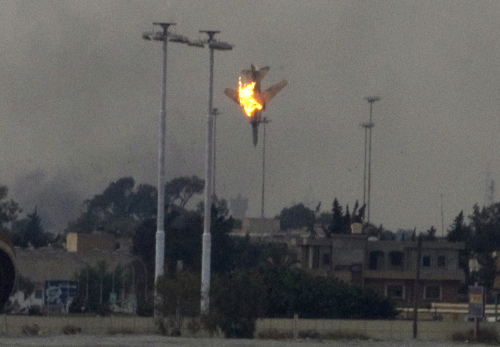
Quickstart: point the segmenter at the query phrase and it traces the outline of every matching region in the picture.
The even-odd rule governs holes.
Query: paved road
[[[464,344],[460,343],[410,340],[402,341],[370,341],[362,340],[328,341],[302,340],[293,341],[251,340],[239,340],[199,338],[174,338],[151,335],[141,336],[132,335],[114,336],[104,336],[78,335],[76,336],[27,337],[15,338],[0,338],[0,346],[56,346],[60,347],[65,346],[71,347],[76,346],[86,346],[90,347],[101,346],[146,347],[160,346],[185,347],[298,347],[302,346],[313,347],[339,347],[343,346],[360,347],[422,347],[426,346],[441,347],[450,347]],[[482,344],[467,344],[468,347],[477,346],[487,346]]]

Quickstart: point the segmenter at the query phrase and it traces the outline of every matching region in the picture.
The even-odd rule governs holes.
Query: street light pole
[[[212,194],[215,198],[216,194],[216,131],[217,125],[216,120],[217,122],[217,117],[220,113],[217,108],[214,108],[213,111],[213,140],[213,177]]]
[[[262,191],[261,212],[261,219],[264,220],[264,209],[265,203],[264,205],[265,199],[265,159],[266,139],[266,125],[271,121],[264,117],[263,118],[261,122],[262,124],[263,122],[263,151],[262,172]]]
[[[364,129],[364,162],[363,183],[363,206],[366,206],[366,198],[367,188],[366,190],[367,182],[367,163],[368,141],[368,129],[371,129],[374,125],[373,123],[365,122],[367,123],[362,123],[361,125]]]
[[[202,258],[201,281],[201,301],[200,306],[202,314],[208,314],[209,310],[209,299],[211,268],[211,210],[213,199],[213,190],[212,186],[213,182],[212,176],[213,164],[213,138],[214,134],[213,127],[214,122],[213,97],[213,77],[214,55],[214,50],[228,50],[232,49],[232,45],[223,42],[219,42],[214,39],[215,34],[221,31],[205,30],[200,30],[200,33],[206,33],[208,36],[208,43],[210,51],[209,95],[207,122],[206,164],[205,187],[204,216],[204,229],[202,239]]]
[[[370,205],[371,183],[371,159],[372,137],[372,129],[374,125],[372,121],[372,113],[373,103],[380,100],[380,97],[376,96],[371,96],[373,97],[367,97],[365,98],[368,102],[370,105],[369,123],[368,133],[369,137],[368,160],[368,176],[367,199],[367,221],[369,224],[370,220]]]
[[[165,199],[165,193],[164,189],[165,183],[165,155],[166,133],[166,97],[167,75],[167,42],[172,41],[182,43],[188,43],[187,38],[177,35],[169,34],[168,30],[170,26],[175,25],[175,23],[154,22],[153,25],[159,25],[163,30],[158,32],[145,33],[142,35],[143,39],[148,40],[162,41],[163,47],[162,85],[161,108],[159,118],[159,130],[158,153],[158,183],[157,188],[158,192],[157,209],[157,222],[155,264],[155,284],[157,284],[158,279],[164,272],[164,258],[165,240],[164,221]],[[162,299],[155,290],[154,314],[156,318],[162,315]]]

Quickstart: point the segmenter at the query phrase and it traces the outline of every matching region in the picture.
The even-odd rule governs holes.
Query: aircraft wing
[[[264,103],[266,103],[272,99],[279,91],[287,85],[287,82],[284,78],[283,80],[265,90],[265,91],[261,93],[261,98]]]
[[[239,95],[238,91],[233,90],[229,88],[226,88],[224,91],[224,92],[228,97],[234,101],[240,106]]]

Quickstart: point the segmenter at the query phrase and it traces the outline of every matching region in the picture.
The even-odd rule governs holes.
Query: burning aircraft
[[[13,246],[4,233],[0,232],[0,312],[7,301],[13,290],[16,281],[16,277],[15,256]]]
[[[261,82],[262,80],[270,69],[270,67],[264,67],[260,69],[256,68],[254,64],[251,64],[251,69],[245,69],[241,71],[242,75],[239,79],[239,90],[234,90],[227,88],[224,91],[226,95],[242,107],[245,113],[250,119],[250,124],[252,125],[253,139],[254,146],[256,146],[258,137],[258,126],[262,120],[262,113],[265,109],[266,105],[287,83],[285,79],[270,87],[264,91],[261,91]],[[242,76],[244,80],[242,83]]]

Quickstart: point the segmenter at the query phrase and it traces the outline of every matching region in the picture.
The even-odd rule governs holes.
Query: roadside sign
[[[484,286],[468,286],[469,300],[469,318],[480,318],[484,317]]]

